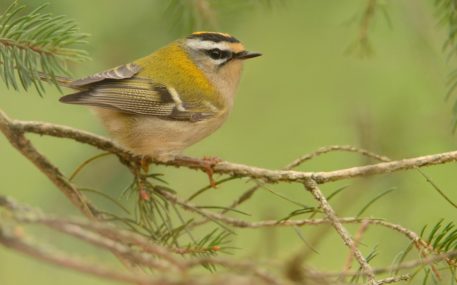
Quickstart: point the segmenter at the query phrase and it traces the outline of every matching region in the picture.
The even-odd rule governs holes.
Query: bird
[[[93,109],[115,141],[135,155],[146,157],[161,162],[172,161],[188,147],[200,141],[218,129],[226,120],[233,107],[235,94],[240,80],[244,60],[260,56],[260,53],[247,51],[241,42],[229,34],[218,32],[195,32],[184,38],[178,39],[148,55],[129,63],[79,79],[68,82],[66,86],[76,91],[59,99],[62,103],[86,105]]]

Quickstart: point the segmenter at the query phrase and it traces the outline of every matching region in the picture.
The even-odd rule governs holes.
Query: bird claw
[[[208,176],[211,187],[215,189],[217,188],[217,185],[213,177],[214,172],[213,167],[222,161],[223,160],[217,157],[208,157],[206,156],[202,158],[203,163],[202,165],[204,169]]]
[[[216,182],[214,181],[213,176],[214,172],[213,168],[219,163],[223,161],[222,159],[216,157],[212,157],[206,156],[201,159],[192,158],[192,157],[181,156],[177,158],[176,159],[177,162],[180,162],[193,168],[195,168],[199,169],[203,171],[207,174],[209,179],[210,185],[213,188],[217,188]]]

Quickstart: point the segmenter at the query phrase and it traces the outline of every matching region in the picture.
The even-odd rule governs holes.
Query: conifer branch
[[[6,87],[18,90],[22,87],[26,92],[32,85],[39,94],[43,95],[45,91],[42,81],[46,81],[60,89],[59,85],[68,81],[58,75],[68,75],[67,62],[78,62],[89,59],[87,52],[77,47],[86,43],[88,35],[80,32],[76,24],[64,16],[55,16],[43,12],[47,4],[42,5],[32,11],[25,13],[26,7],[14,1],[0,17],[0,75]]]
[[[427,264],[436,275],[435,263],[445,261],[454,275],[456,265],[457,231],[452,223],[435,225],[427,239],[399,225],[372,218],[339,217],[317,185],[358,177],[364,177],[457,161],[457,152],[453,151],[400,160],[395,160],[361,149],[349,146],[328,146],[298,158],[283,169],[275,170],[222,161],[213,166],[214,173],[225,175],[220,184],[243,177],[255,178],[256,185],[248,190],[229,207],[202,207],[189,201],[210,188],[205,187],[187,200],[181,199],[175,191],[163,185],[163,180],[159,175],[142,172],[140,168],[143,158],[136,156],[110,140],[93,134],[68,127],[39,122],[18,121],[10,118],[0,110],[0,130],[12,145],[35,165],[90,221],[50,216],[0,196],[0,211],[7,210],[8,218],[0,221],[0,244],[51,263],[111,280],[140,284],[175,284],[184,282],[188,284],[241,284],[240,279],[247,284],[347,284],[339,277],[351,275],[358,284],[361,276],[367,278],[370,285],[394,283],[413,279],[414,275],[396,273],[382,279],[379,274],[385,272],[387,268],[374,268],[369,264],[372,253],[364,257],[358,247],[362,232],[373,224],[397,231],[409,239],[418,251],[422,259],[398,264],[389,269],[394,270],[417,268]],[[66,62],[87,60],[87,53],[77,47],[86,43],[87,35],[79,32],[77,26],[65,17],[43,13],[44,5],[24,14],[25,7],[14,2],[0,17],[0,75],[8,88],[29,90],[33,85],[41,96],[45,91],[42,82],[65,86],[71,79],[59,76],[68,74]],[[305,258],[298,258],[294,264],[280,265],[276,271],[272,265],[215,256],[219,252],[226,252],[227,237],[233,232],[232,228],[294,227],[319,225],[331,225],[350,249],[349,257],[343,273],[307,272],[302,263]],[[96,147],[117,156],[133,175],[133,181],[124,195],[138,195],[134,217],[119,217],[96,208],[86,196],[25,137],[27,133],[67,138]],[[255,191],[268,183],[292,182],[303,184],[320,206],[306,207],[293,212],[285,218],[251,222],[226,215],[231,212],[242,212],[234,209],[251,197]],[[51,249],[25,234],[22,227],[32,222],[66,234],[113,253],[128,266],[126,272],[119,272],[110,268],[101,267],[58,250]],[[358,153],[381,162],[373,164],[322,172],[292,170],[306,161],[332,151],[342,151]],[[195,0],[184,3],[189,27],[217,26],[216,9],[212,2],[207,0]],[[359,36],[355,48],[369,53],[371,49],[368,34],[380,1],[367,0],[360,24]],[[199,159],[178,156],[176,160],[166,163],[156,161],[152,163],[207,171]],[[437,0],[437,6],[447,9],[443,14],[453,28],[455,20],[455,1]],[[209,220],[220,227],[201,237],[193,237],[192,228]],[[212,276],[204,276],[191,272],[198,265],[213,271],[218,266],[227,268],[228,272]],[[362,224],[361,234],[354,239],[343,225],[351,223]],[[455,28],[446,43],[450,55],[455,54]],[[133,272],[131,264],[154,271],[154,276]],[[203,217],[203,222],[195,222],[180,211]],[[360,266],[360,270],[352,272],[349,265],[354,257]],[[308,213],[310,218],[297,220],[291,218]],[[95,159],[90,159],[77,169],[76,174]],[[182,245],[181,236],[188,236],[188,245]],[[173,6],[182,5],[181,1],[171,1]],[[170,216],[173,209],[176,213],[176,220]],[[271,0],[258,1],[271,5]],[[223,209],[217,213],[211,209]],[[111,196],[100,192],[105,198]],[[322,214],[322,219],[313,217]]]
[[[282,181],[293,182],[311,181],[316,178],[321,184],[336,180],[347,179],[352,177],[386,173],[396,170],[419,168],[428,165],[451,162],[457,160],[457,152],[446,153],[395,161],[382,162],[376,164],[326,172],[304,172],[288,170],[269,170],[226,162],[216,165],[214,169],[216,173],[233,175],[237,177],[245,176],[255,178],[259,178],[269,183]],[[333,219],[329,219],[329,204],[320,198],[324,197],[312,187],[308,185],[317,199],[326,205],[327,218],[318,220],[277,220],[253,222],[249,222],[219,214],[198,207],[180,199],[168,190],[157,186],[150,190],[150,195],[159,195],[170,203],[175,204],[186,210],[202,216],[212,221],[217,221],[232,226],[244,228],[315,225],[328,223],[337,224],[340,232],[342,223],[364,223],[381,225],[400,232],[421,248],[429,250],[430,246],[427,242],[421,240],[417,234],[401,227],[381,220],[356,218],[342,219],[333,214]],[[73,139],[79,142],[86,143],[117,155],[122,163],[131,168],[138,164],[138,159],[123,148],[104,138],[85,132],[66,127],[37,122],[26,122],[9,119],[4,113],[0,111],[0,129],[13,145],[23,152],[27,153],[28,145],[16,142],[25,139],[24,134],[28,132],[65,138]],[[355,148],[347,146],[331,146],[320,150],[296,160],[289,168],[297,165],[307,158],[332,150],[353,151],[385,161],[387,158],[361,150],[355,151]],[[62,228],[58,229],[81,237],[90,242],[102,242],[99,240],[92,240],[93,236],[81,235],[72,228]],[[203,252],[198,249],[183,250],[178,248],[168,247],[168,251],[184,254],[190,253],[197,254]],[[365,273],[371,272],[362,254],[357,254],[354,244],[350,247],[352,252],[363,265],[365,261]],[[181,167],[195,168],[194,164],[186,166],[186,160],[177,160],[166,164]],[[48,175],[58,177],[63,175],[51,171]],[[346,232],[344,236],[346,243],[352,239]],[[98,245],[106,247],[109,243],[103,242]],[[375,284],[375,280],[371,274],[371,283]],[[100,213],[96,211],[94,215],[100,218]],[[143,183],[148,187],[149,183],[144,179]],[[125,254],[121,254],[121,258],[126,258]],[[201,258],[210,258],[210,256],[204,256]],[[40,169],[43,165],[37,164]],[[127,258],[131,258],[131,254]]]
[[[108,279],[125,281],[130,283],[153,284],[169,284],[169,270],[174,271],[185,280],[191,284],[206,284],[204,280],[197,281],[190,272],[195,266],[210,263],[241,272],[248,273],[252,272],[265,283],[256,284],[286,284],[259,265],[250,262],[210,256],[193,258],[188,260],[182,260],[177,257],[183,253],[155,243],[141,235],[124,230],[108,223],[90,222],[79,219],[70,219],[48,215],[37,209],[18,203],[10,198],[0,196],[0,211],[7,210],[9,214],[5,215],[8,219],[3,219],[0,225],[0,243],[8,247],[51,263]],[[40,224],[96,245],[100,248],[106,248],[112,251],[119,251],[132,263],[139,263],[154,268],[161,268],[160,272],[164,276],[150,276],[119,272],[109,268],[96,266],[84,258],[71,256],[58,249],[56,249],[30,238],[24,228],[27,224]],[[376,268],[373,272],[377,274],[399,270],[411,269],[444,261],[455,260],[457,252],[451,251],[442,253],[432,254],[420,259],[409,261],[386,268]],[[335,277],[347,277],[361,275],[365,277],[366,273],[348,271],[335,273],[318,271],[306,269],[299,269],[307,271],[306,276],[315,282],[310,284],[348,284],[330,280]],[[340,218],[340,223],[380,224],[404,233],[408,236],[417,237],[417,235],[397,225],[380,220],[370,219]],[[408,275],[399,275],[377,280],[377,284],[386,284],[390,282],[405,280]],[[301,225],[314,225],[331,223],[330,220],[320,220],[301,222]],[[294,225],[293,221],[284,221],[283,225]],[[160,259],[150,259],[152,255]],[[257,223],[270,224],[266,222]],[[142,250],[142,255],[138,250]]]
[[[447,32],[447,36],[442,46],[442,50],[445,54],[449,63],[457,54],[457,5],[456,1],[452,0],[435,0],[434,2],[438,23],[445,28]],[[446,96],[446,99],[448,99],[454,94],[457,87],[457,69],[454,68],[452,72],[449,73],[447,82],[448,84],[448,88]],[[453,130],[455,131],[457,128],[457,100],[455,100],[453,104],[452,110],[453,118]]]

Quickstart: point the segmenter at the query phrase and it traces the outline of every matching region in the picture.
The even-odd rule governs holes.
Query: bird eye
[[[216,49],[211,49],[206,51],[209,56],[213,59],[221,59],[230,57],[230,52],[228,51],[223,51],[219,49],[215,48]]]

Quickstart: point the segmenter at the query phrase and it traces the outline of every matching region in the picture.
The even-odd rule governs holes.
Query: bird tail
[[[38,72],[39,79],[45,82],[57,82],[58,85],[63,87],[72,88],[71,85],[71,83],[73,80],[67,77],[59,76],[55,76],[53,80],[51,80],[51,78],[44,73],[42,72]]]
[[[63,103],[74,104],[84,104],[82,105],[89,104],[86,102],[87,98],[90,98],[90,91],[81,91],[75,93],[63,96],[59,98],[59,101]]]

